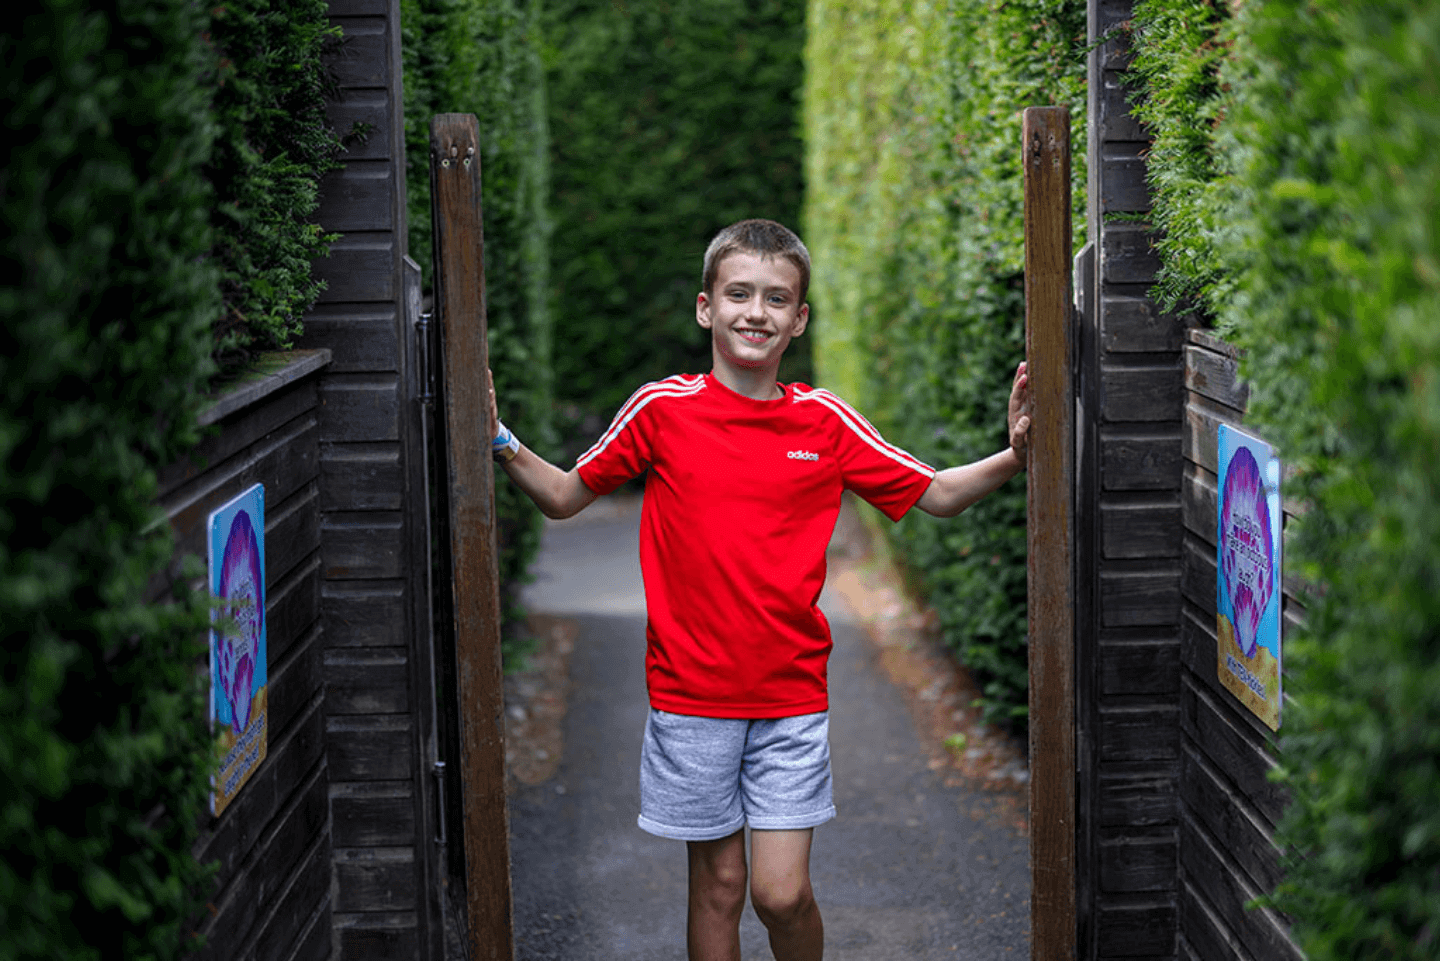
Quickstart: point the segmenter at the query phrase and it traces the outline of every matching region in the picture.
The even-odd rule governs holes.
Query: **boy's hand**
[[[1028,446],[1028,432],[1031,421],[1027,363],[1023,360],[1017,367],[1012,384],[1012,390],[1009,400],[1007,420],[1008,432],[1010,446],[1021,459],[1025,458]]]
[[[492,371],[487,367],[486,377],[489,401],[489,421],[484,435],[487,439],[495,435],[499,421],[497,403]]]

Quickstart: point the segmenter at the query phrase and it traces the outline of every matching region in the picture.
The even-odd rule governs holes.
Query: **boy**
[[[782,354],[808,323],[809,254],[797,236],[772,221],[747,220],[721,230],[706,251],[696,321],[711,333],[713,369],[708,375],[675,376],[644,386],[625,403],[602,438],[566,473],[522,447],[501,424],[493,448],[511,479],[551,518],[568,517],[648,469],[639,539],[648,610],[646,672],[651,708],[642,746],[640,827],[654,834],[686,841],[689,861],[687,943],[690,961],[740,961],[739,926],[747,891],[746,826],[750,828],[749,894],[778,961],[819,961],[823,952],[823,924],[808,880],[812,829],[832,817],[826,676],[831,634],[817,603],[825,579],[825,552],[840,509],[842,489],[852,489],[895,521],[914,505],[936,516],[953,516],[1024,469],[1028,426],[1026,365],[1017,367],[1008,410],[1010,447],[978,462],[938,472],[884,440],[860,415],[829,392],[775,381]]]

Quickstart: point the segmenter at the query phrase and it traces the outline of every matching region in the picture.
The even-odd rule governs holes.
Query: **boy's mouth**
[[[758,329],[742,328],[737,330],[740,337],[752,343],[764,343],[773,335],[771,332]]]

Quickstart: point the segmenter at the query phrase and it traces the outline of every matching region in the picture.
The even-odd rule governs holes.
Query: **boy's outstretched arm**
[[[587,487],[575,469],[566,472],[553,465],[520,443],[514,456],[501,464],[508,476],[537,506],[544,515],[553,519],[564,519],[577,514],[599,496]],[[493,379],[490,379],[489,391],[491,423],[499,425]]]
[[[1022,361],[1018,366],[1013,380],[1007,415],[1009,447],[979,461],[939,471],[917,503],[919,509],[938,517],[954,517],[1025,469],[1030,421],[1027,365]]]

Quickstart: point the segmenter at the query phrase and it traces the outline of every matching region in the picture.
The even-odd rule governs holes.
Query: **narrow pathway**
[[[683,843],[654,838],[636,827],[638,751],[645,718],[643,593],[636,556],[638,504],[606,498],[574,520],[549,525],[526,603],[530,611],[574,618],[579,629],[570,663],[570,691],[561,762],[554,776],[537,785],[517,787],[510,800],[517,961],[684,961],[685,852]],[[811,869],[827,927],[827,959],[838,961],[1023,958],[1029,956],[1028,844],[1013,827],[985,814],[990,800],[965,785],[951,787],[929,768],[902,696],[876,668],[874,650],[837,598],[822,601],[837,641],[831,662],[832,750],[839,818],[817,829]],[[744,961],[770,959],[762,927],[748,908],[741,928]]]

